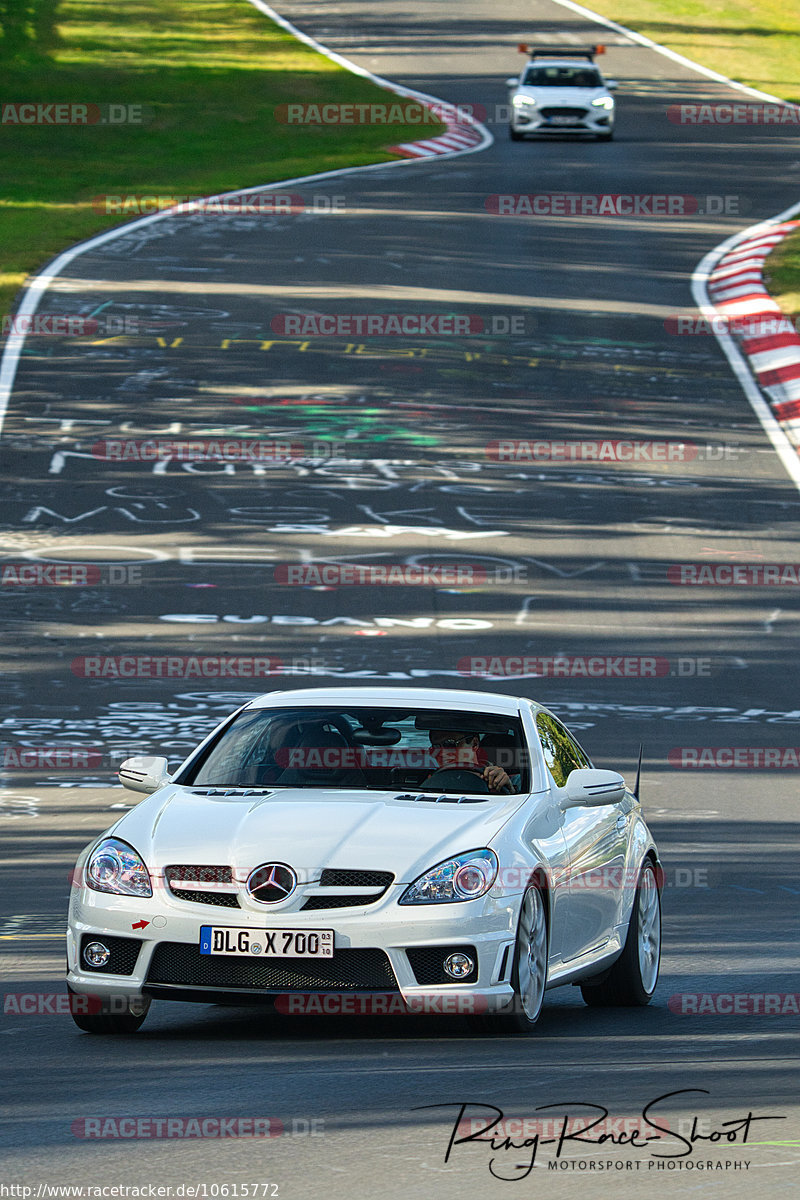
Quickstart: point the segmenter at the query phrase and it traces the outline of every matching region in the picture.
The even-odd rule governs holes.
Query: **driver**
[[[486,782],[491,792],[500,792],[513,793],[515,789],[506,771],[501,767],[490,763],[486,752],[481,748],[479,734],[447,729],[430,729],[429,736],[432,753],[441,770],[446,768],[471,770],[480,775]]]

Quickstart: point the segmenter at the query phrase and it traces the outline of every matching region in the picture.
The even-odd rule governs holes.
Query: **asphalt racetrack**
[[[797,1026],[798,818],[797,587],[719,573],[704,585],[700,566],[797,566],[799,495],[714,338],[673,333],[675,314],[694,312],[689,279],[702,257],[726,238],[795,204],[800,176],[795,133],[759,126],[683,126],[668,119],[669,105],[736,98],[731,89],[552,2],[291,3],[281,15],[370,71],[475,111],[496,140],[480,152],[291,183],[289,211],[182,214],[139,226],[75,255],[41,298],[40,313],[96,315],[101,334],[26,340],[2,436],[3,564],[101,563],[89,586],[0,586],[6,626],[2,729],[0,934],[4,956],[2,1184],[51,1187],[165,1186],[172,1196],[280,1196],[282,1200],[530,1195],[639,1197],[660,1190],[717,1197],[787,1197],[796,1185],[798,1156]],[[620,768],[632,782],[640,742],[644,745],[643,804],[665,862],[663,974],[650,1008],[591,1011],[572,987],[549,992],[536,1037],[480,1037],[461,1018],[274,1017],[249,1009],[155,1003],[141,1032],[128,1038],[87,1037],[48,1000],[27,1011],[10,997],[63,995],[63,930],[74,856],[136,798],[114,784],[114,767],[126,754],[166,752],[176,764],[214,724],[250,695],[274,688],[376,682],[476,688],[537,697],[565,718],[599,766]],[[615,141],[510,142],[505,123],[506,77],[519,72],[518,40],[605,42],[604,74],[620,81]],[[86,1119],[191,1117],[270,1118],[281,1135],[267,1139],[86,1136]],[[151,438],[289,442],[291,459],[146,460],[113,448]],[[450,567],[427,584],[335,586],[314,573],[284,584],[278,567],[321,563]],[[532,1147],[521,1144],[561,1114],[605,1112],[602,1143]],[[514,1147],[448,1143],[462,1104],[469,1120],[501,1109]],[[559,212],[563,194],[648,197],[634,215]],[[221,678],[158,674],[168,657],[238,660]],[[659,1146],[635,1144],[643,1109],[655,1100],[665,1132]],[[546,215],[506,212],[509,196],[551,196]],[[91,747],[83,767],[28,753],[55,747]],[[257,680],[240,664],[260,655],[281,659],[281,675]],[[386,333],[389,313],[416,320],[420,333]],[[652,197],[682,198],[666,215]]]

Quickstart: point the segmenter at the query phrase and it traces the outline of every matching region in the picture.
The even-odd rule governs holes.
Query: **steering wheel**
[[[487,782],[483,777],[483,771],[479,768],[474,770],[466,767],[453,768],[443,767],[436,770],[424,780],[420,786],[425,788],[446,787],[453,790],[463,789],[470,792],[481,794],[490,794],[491,790]]]

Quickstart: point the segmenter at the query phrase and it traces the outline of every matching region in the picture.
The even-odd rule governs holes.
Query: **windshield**
[[[520,718],[440,709],[402,709],[356,707],[349,709],[289,707],[245,710],[224,727],[191,765],[174,780],[181,785],[219,787],[293,787],[397,790],[420,789],[444,793],[511,794],[529,790],[525,745]]]
[[[559,87],[594,88],[602,86],[598,72],[591,68],[576,66],[536,66],[528,69],[524,77],[523,83],[528,86],[545,87],[549,86]]]

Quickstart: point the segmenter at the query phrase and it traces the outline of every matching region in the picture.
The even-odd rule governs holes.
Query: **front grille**
[[[171,894],[179,900],[229,908],[241,908],[231,867],[222,865],[170,865],[165,868],[165,876]],[[181,887],[180,884],[210,885],[214,890],[206,891],[196,887]]]
[[[142,940],[101,934],[83,934],[81,939],[80,954],[80,968],[88,972],[129,976],[133,973],[142,943]],[[99,942],[110,951],[109,961],[103,966],[96,966],[89,963],[84,957],[84,948],[94,942]]]
[[[241,908],[238,897],[232,893],[220,892],[186,891],[173,886],[169,889],[175,898],[185,901],[229,908]]]
[[[343,887],[352,886],[386,888],[393,882],[394,876],[391,872],[335,869],[324,869],[321,875],[320,886],[339,886]]]
[[[473,946],[455,945],[444,946],[407,948],[406,953],[418,984],[427,986],[447,984],[472,983],[478,981],[477,952]],[[472,972],[458,980],[447,974],[444,969],[444,960],[450,955],[457,952],[469,954],[476,965]]]
[[[372,904],[378,901],[384,893],[385,889],[379,893],[355,895],[349,894],[314,896],[309,897],[302,906],[300,911],[307,911],[364,906]]]
[[[548,118],[558,116],[570,117],[579,120],[585,119],[588,114],[586,108],[564,107],[549,107],[540,109],[542,116]]]
[[[281,992],[304,991],[399,991],[387,954],[377,949],[338,949],[331,959],[286,958],[270,960],[252,957],[201,955],[197,945],[185,943],[161,943],[155,948],[146,983],[229,989],[256,989]]]
[[[372,887],[377,890],[371,894],[362,894],[314,895],[313,890],[303,904],[301,911],[317,910],[363,906],[376,903],[384,894],[394,880],[392,872],[337,869],[325,869],[321,874],[320,887]]]

